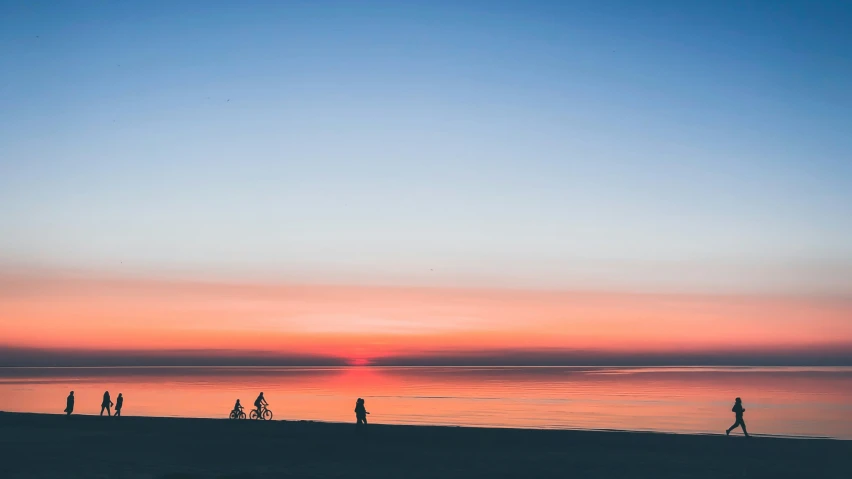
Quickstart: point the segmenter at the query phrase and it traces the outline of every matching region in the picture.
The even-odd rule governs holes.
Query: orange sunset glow
[[[221,357],[226,364],[229,356],[286,357],[296,356],[332,359],[343,364],[364,365],[396,361],[411,362],[496,355],[526,357],[529,353],[551,361],[571,352],[599,355],[771,353],[837,351],[852,343],[852,304],[845,300],[796,297],[513,290],[244,283],[220,283],[64,276],[6,275],[0,285],[0,326],[4,348],[157,354],[167,351]]]
[[[852,437],[852,79],[852,2],[501,1],[221,1],[27,2],[0,2],[0,450],[12,460],[0,461],[0,479],[69,477],[186,478],[626,478],[847,478]]]

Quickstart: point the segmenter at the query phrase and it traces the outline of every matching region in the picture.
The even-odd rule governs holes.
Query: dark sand
[[[565,431],[370,425],[369,438],[363,441],[355,437],[353,424],[274,421],[270,422],[134,417],[120,418],[0,413],[0,478],[219,478],[336,477],[409,478],[531,477],[682,478],[852,478],[852,441],[685,435],[621,432]],[[722,431],[729,424],[719,424]]]

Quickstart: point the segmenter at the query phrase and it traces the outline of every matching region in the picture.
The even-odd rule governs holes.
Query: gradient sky
[[[0,269],[0,347],[22,348],[219,350],[343,357],[347,360],[514,351],[682,351],[797,351],[852,346],[852,5],[847,2],[704,1],[462,2],[6,2],[0,3]],[[313,297],[297,315],[286,299],[255,299],[297,292]],[[358,349],[367,336],[385,344]]]

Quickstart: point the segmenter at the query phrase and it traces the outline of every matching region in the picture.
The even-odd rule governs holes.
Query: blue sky
[[[847,2],[564,2],[124,2],[123,4],[0,2],[0,263],[24,267],[72,268],[127,274],[270,278],[307,282],[508,286],[512,287],[849,294],[852,290],[852,9]]]

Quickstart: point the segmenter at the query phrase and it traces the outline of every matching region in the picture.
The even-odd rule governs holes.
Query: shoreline
[[[561,431],[577,433],[589,432],[594,433],[637,434],[711,437],[726,437],[723,433],[702,432],[698,431],[690,432],[597,428],[526,427],[518,427],[495,425],[479,425],[475,426],[437,423],[429,424],[370,423],[370,426],[395,427],[434,428],[489,430],[535,431]],[[810,436],[751,433],[751,437],[767,439],[810,440],[843,441],[852,443],[852,439],[841,438],[826,436]],[[119,417],[119,421],[126,418],[161,420],[189,420],[222,421],[232,422],[232,420],[224,417],[166,416],[147,416],[129,415]],[[270,423],[291,423],[320,424],[346,426],[351,423],[311,419],[273,419]],[[6,411],[0,410],[0,419],[5,415],[65,417],[65,413],[32,413],[16,411]],[[97,414],[82,414],[74,413],[72,417],[99,418],[108,418]],[[737,430],[731,434],[736,437],[742,436],[741,430]],[[255,422],[249,419],[240,421]]]
[[[732,478],[753,477],[806,477],[845,478],[852,453],[852,441],[824,438],[753,437],[645,432],[546,429],[479,428],[448,426],[370,424],[366,435],[356,436],[354,424],[313,421],[269,421],[129,416],[114,418],[96,416],[0,412],[0,450],[12,460],[0,461],[0,476],[6,478],[89,477],[171,479],[306,477],[440,477],[444,478],[493,477],[655,477]]]

